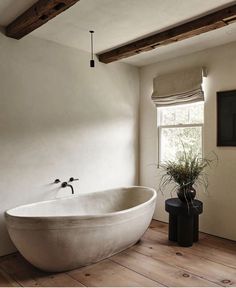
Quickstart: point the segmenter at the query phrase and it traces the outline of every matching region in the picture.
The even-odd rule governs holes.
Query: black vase
[[[196,190],[191,186],[187,187],[180,187],[177,192],[178,197],[181,201],[187,203],[185,202],[190,202],[195,198],[196,194]]]

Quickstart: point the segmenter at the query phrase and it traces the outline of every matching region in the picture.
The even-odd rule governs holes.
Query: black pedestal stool
[[[172,198],[165,201],[165,209],[169,214],[169,241],[177,241],[180,246],[188,247],[192,246],[193,242],[198,242],[199,219],[199,215],[203,212],[203,203],[198,200],[193,200],[192,203],[187,203],[189,204],[183,202],[177,198]]]

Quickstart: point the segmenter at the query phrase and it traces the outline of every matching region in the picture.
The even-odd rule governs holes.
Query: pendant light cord
[[[93,43],[93,35],[94,31],[90,30],[89,32],[91,33],[91,60],[94,60],[94,55],[93,48],[94,50]]]

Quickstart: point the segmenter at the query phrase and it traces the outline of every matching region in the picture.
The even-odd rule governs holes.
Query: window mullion
[[[197,127],[201,127],[204,125],[201,123],[197,124],[185,124],[169,125],[159,125],[159,127],[164,128],[186,128]]]

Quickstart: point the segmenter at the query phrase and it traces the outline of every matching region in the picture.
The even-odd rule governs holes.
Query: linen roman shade
[[[195,102],[200,101],[204,101],[204,94],[202,88],[202,79],[203,67],[195,67],[190,69],[185,70],[177,71],[173,73],[162,75],[157,76],[154,80],[154,85],[153,90],[152,99],[156,106],[159,107],[175,105]]]

